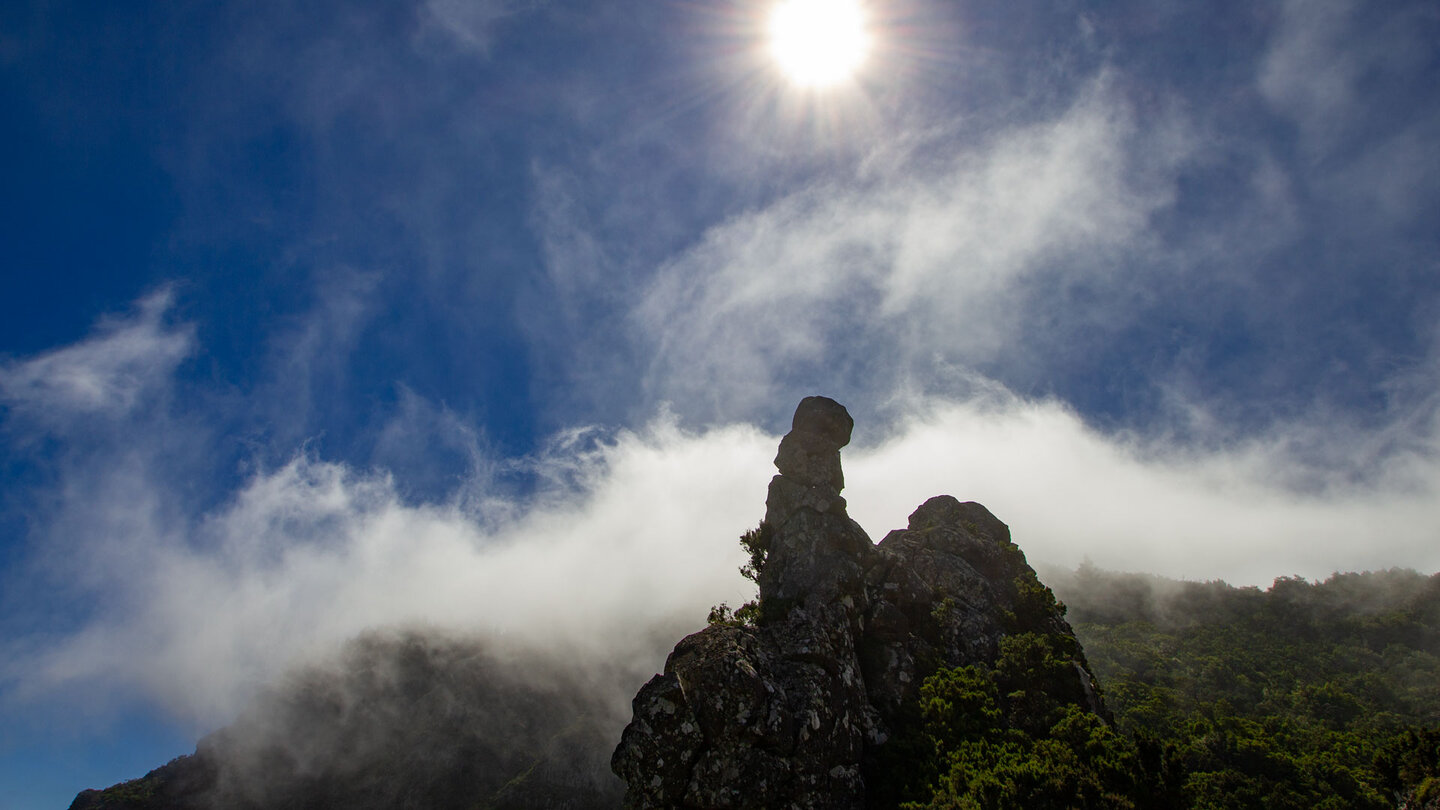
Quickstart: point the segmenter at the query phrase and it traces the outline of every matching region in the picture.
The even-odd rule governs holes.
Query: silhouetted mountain
[[[614,768],[627,782],[627,805],[634,808],[721,807],[859,808],[896,800],[895,762],[883,755],[892,740],[915,735],[922,684],[943,669],[971,666],[997,670],[1007,639],[1024,638],[1041,655],[1043,672],[1008,686],[1003,727],[1044,733],[1066,706],[1103,716],[1104,710],[1082,653],[1048,589],[1040,584],[1004,525],[982,506],[945,496],[933,498],[911,515],[908,528],[891,532],[877,547],[846,513],[839,449],[849,442],[852,423],[844,408],[830,399],[811,397],[801,403],[777,456],[763,524],[750,538],[759,602],[742,610],[742,621],[719,621],[679,642],[664,669],[634,698],[634,717],[614,755]]]
[[[572,672],[548,656],[497,652],[476,641],[414,631],[370,634],[353,642],[335,666],[305,670],[272,690],[233,725],[203,739],[194,754],[177,759],[142,778],[101,791],[84,791],[71,806],[73,810],[144,808],[151,810],[334,809],[547,808],[574,810],[616,807],[622,786],[607,770],[607,754],[619,725],[609,697],[615,686],[597,684],[598,673]]]

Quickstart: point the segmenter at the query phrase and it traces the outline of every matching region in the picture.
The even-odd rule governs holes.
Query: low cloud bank
[[[850,453],[846,466],[853,515],[873,533],[899,524],[920,499],[943,492],[983,503],[1011,526],[1015,538],[1033,561],[1072,567],[1088,558],[1100,567],[1196,579],[1222,578],[1234,584],[1268,584],[1274,577],[1297,574],[1318,579],[1336,571],[1412,566],[1426,572],[1440,570],[1436,527],[1440,523],[1440,460],[1432,429],[1357,474],[1334,457],[1357,455],[1370,436],[1334,430],[1325,457],[1335,466],[1317,471],[1297,448],[1312,452],[1313,428],[1296,425],[1259,439],[1213,449],[1199,449],[1170,441],[1104,434],[1089,427],[1061,403],[1029,401],[1002,395],[962,402],[935,400],[901,421],[888,441]]]
[[[525,513],[493,524],[454,505],[405,505],[390,478],[302,455],[280,469],[256,475],[221,509],[177,527],[152,514],[143,533],[92,539],[125,552],[109,554],[109,579],[78,596],[99,606],[88,624],[17,660],[13,655],[7,673],[12,693],[35,696],[50,690],[140,692],[202,727],[230,718],[254,688],[295,665],[335,653],[345,641],[369,628],[400,625],[472,633],[520,647],[563,648],[574,661],[636,660],[638,669],[658,669],[656,630],[700,626],[711,604],[745,597],[737,537],[762,515],[770,440],[743,425],[690,435],[663,421],[540,465],[564,465],[575,489],[542,497]]]
[[[674,639],[700,626],[710,605],[747,599],[737,536],[759,520],[777,437],[744,423],[690,431],[664,412],[639,430],[570,430],[533,457],[488,465],[521,469],[543,484],[525,495],[476,493],[485,482],[466,482],[448,503],[417,503],[402,498],[403,487],[384,469],[364,470],[302,452],[280,467],[254,472],[220,505],[192,511],[174,494],[184,487],[140,448],[168,428],[152,415],[126,420],[136,401],[164,397],[164,375],[149,375],[146,385],[126,386],[110,442],[88,439],[82,457],[60,460],[55,509],[34,532],[40,541],[65,535],[65,555],[44,555],[50,598],[84,607],[68,618],[5,640],[4,695],[10,706],[83,695],[102,705],[109,697],[150,699],[199,729],[225,722],[261,686],[296,666],[332,658],[349,640],[374,627],[410,627],[465,634],[496,644],[554,652],[578,663],[624,661],[638,680],[657,670]],[[1376,445],[1376,433],[1294,426],[1246,442],[1206,445],[1096,431],[1060,402],[1023,399],[992,386],[966,399],[911,398],[874,423],[861,423],[845,455],[851,514],[878,540],[928,497],[943,493],[983,503],[1008,524],[1033,563],[1072,566],[1087,558],[1101,567],[1261,585],[1280,575],[1324,576],[1335,570],[1412,566],[1427,572],[1440,568],[1440,465],[1433,409],[1407,414],[1401,432]],[[143,308],[126,324],[111,324],[71,355],[62,350],[4,368],[5,378],[31,391],[59,390],[41,378],[50,367],[75,376],[77,363],[56,364],[55,357],[87,358],[81,378],[112,379],[110,366],[133,367],[134,356],[106,349],[147,334],[161,359],[178,356],[172,336],[189,334]],[[11,414],[10,430],[24,428],[26,416]],[[1364,465],[1338,461],[1364,455]]]

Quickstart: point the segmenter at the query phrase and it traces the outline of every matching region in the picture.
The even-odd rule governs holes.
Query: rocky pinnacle
[[[773,608],[814,602],[833,603],[848,595],[855,599],[863,596],[862,577],[867,557],[873,553],[873,544],[860,526],[847,516],[845,499],[839,494],[845,485],[839,450],[849,443],[854,422],[842,404],[820,395],[802,399],[794,414],[791,431],[782,438],[774,463],[779,471],[769,485],[765,521],[770,535],[770,553],[759,580],[761,601],[768,600]]]
[[[921,684],[940,667],[994,666],[1003,637],[1018,631],[1062,638],[1060,648],[1079,648],[1053,600],[1032,600],[1035,576],[1004,525],[981,505],[938,495],[915,511],[907,528],[891,532],[877,547],[847,514],[839,452],[850,440],[853,422],[843,406],[827,397],[808,397],[797,407],[790,431],[781,441],[761,532],[768,550],[759,573],[760,609],[755,623],[718,622],[679,641],[659,673],[634,697],[633,717],[612,757],[612,770],[626,782],[626,807],[641,810],[680,808],[789,808],[793,810],[862,810],[878,796],[869,792],[884,783],[890,749],[897,734],[912,733]],[[1103,712],[1081,657],[1046,699]]]

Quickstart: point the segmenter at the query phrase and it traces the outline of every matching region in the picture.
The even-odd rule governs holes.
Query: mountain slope
[[[1321,583],[1281,577],[1267,590],[1233,587],[1221,582],[1181,582],[1145,575],[1112,573],[1085,566],[1076,572],[1048,576],[1069,606],[1069,613],[1123,731],[1164,748],[1169,768],[1183,783],[1186,807],[1440,807],[1440,577],[1399,570],[1334,576]]]
[[[607,689],[596,689],[595,673],[572,671],[546,656],[497,651],[473,640],[412,631],[368,634],[352,643],[336,665],[302,671],[270,691],[234,724],[202,740],[194,755],[181,757],[141,778],[101,791],[85,791],[76,798],[71,810],[142,808],[149,810],[389,808],[496,808],[613,808],[620,800],[620,784],[607,772],[605,755],[619,727]]]

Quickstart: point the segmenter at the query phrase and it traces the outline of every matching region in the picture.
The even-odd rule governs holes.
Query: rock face
[[[885,744],[908,721],[905,707],[916,700],[921,682],[939,668],[993,663],[1005,635],[1020,631],[1074,637],[1059,610],[1009,536],[1009,528],[982,506],[943,495],[929,500],[911,515],[907,529],[892,531],[877,547],[847,514],[839,452],[849,441],[853,422],[843,406],[825,397],[808,397],[799,404],[790,431],[781,442],[760,535],[769,547],[758,577],[760,618],[755,627],[729,622],[714,624],[678,642],[661,673],[644,685],[633,701],[633,717],[612,757],[612,768],[627,784],[627,808],[866,808],[868,779]],[[1073,673],[1050,698],[1104,714],[1089,669],[1078,654]]]
[[[842,405],[828,398],[812,396],[802,400],[795,413],[791,430],[782,440],[774,463],[780,472],[770,482],[764,523],[769,539],[768,560],[759,578],[761,598],[782,611],[792,606],[816,609],[863,596],[862,572],[873,560],[874,547],[863,529],[846,515],[846,500],[839,494],[844,486],[839,450],[849,442],[854,422]]]

